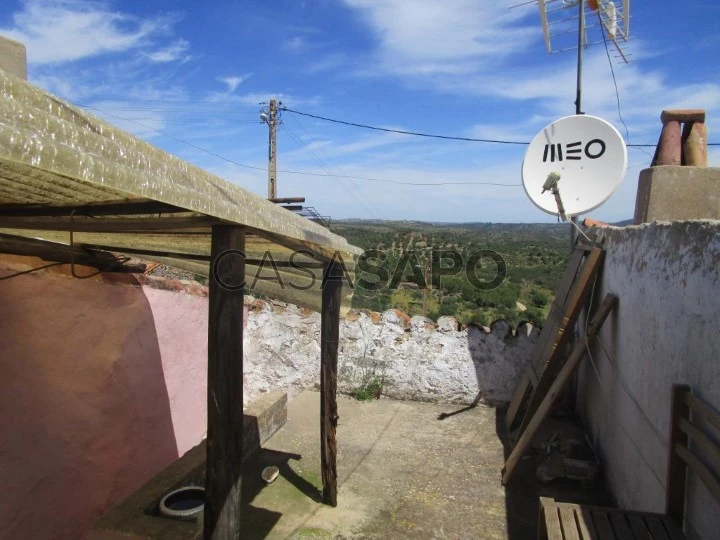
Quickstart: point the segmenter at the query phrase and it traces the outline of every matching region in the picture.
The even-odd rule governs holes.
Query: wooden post
[[[686,395],[690,393],[690,387],[686,385],[676,384],[672,386],[670,431],[668,468],[666,486],[666,514],[674,519],[682,526],[685,509],[685,492],[687,472],[686,462],[675,452],[676,445],[688,446],[688,435],[679,427],[680,419],[690,420],[690,411],[687,404]]]
[[[211,261],[209,281],[208,374],[207,389],[207,446],[206,499],[204,517],[204,539],[221,539],[240,538],[240,519],[243,415],[243,323],[245,267],[244,253],[245,243],[245,228],[237,226],[217,225],[212,227]]]
[[[336,428],[338,420],[336,395],[337,381],[337,366],[339,335],[340,311],[343,271],[340,263],[333,260],[329,262],[323,277],[321,329],[321,456],[323,491],[323,502],[333,507],[337,506],[337,481],[336,458],[337,454],[336,437]]]

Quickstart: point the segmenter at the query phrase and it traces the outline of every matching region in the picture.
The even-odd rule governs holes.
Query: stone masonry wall
[[[523,324],[515,331],[504,321],[495,322],[491,328],[472,325],[461,329],[453,317],[441,317],[437,323],[420,316],[410,317],[399,310],[389,310],[381,314],[365,311],[351,311],[341,323],[341,337],[338,366],[338,386],[340,392],[350,393],[363,382],[375,378],[382,381],[383,395],[398,399],[468,404],[477,399],[492,404],[510,400],[522,367],[527,363],[539,330],[528,324]],[[256,300],[251,303],[245,338],[245,387],[248,400],[273,389],[282,388],[293,397],[305,388],[319,388],[320,359],[320,315],[291,305]]]

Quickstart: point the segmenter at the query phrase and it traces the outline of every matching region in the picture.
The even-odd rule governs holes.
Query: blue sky
[[[552,120],[574,113],[576,53],[548,54],[545,48],[536,4],[508,9],[521,0],[321,0],[96,2],[76,0],[5,0],[0,11],[0,34],[26,43],[31,81],[162,148],[263,196],[267,195],[266,172],[239,166],[266,167],[268,130],[259,120],[260,102],[275,96],[289,108],[318,115],[391,128],[470,137],[528,140]],[[525,147],[417,138],[335,125],[285,112],[278,137],[278,169],[336,175],[327,177],[278,173],[278,196],[307,196],[307,203],[333,218],[373,218],[435,221],[528,222],[555,220],[529,203],[519,182]],[[720,140],[720,32],[720,5],[708,0],[667,2],[632,2],[630,65],[614,60],[622,112],[632,143],[656,143],[660,129],[659,113],[665,108],[706,108],[711,142]],[[604,46],[595,44],[586,51],[584,111],[607,119],[624,134]],[[649,163],[653,149],[629,149],[628,172],[620,190],[591,216],[611,221],[632,218],[639,171]],[[387,182],[424,183],[455,182],[496,182],[511,186],[469,185],[413,186]],[[720,148],[710,151],[711,164],[720,165]],[[341,178],[353,175],[381,181]]]

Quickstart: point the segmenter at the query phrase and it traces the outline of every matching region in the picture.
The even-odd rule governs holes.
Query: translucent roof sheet
[[[265,254],[277,261],[287,261],[294,248],[304,248],[321,258],[338,257],[346,263],[350,277],[354,277],[354,259],[362,251],[318,224],[296,215],[240,187],[171,155],[0,69],[0,203],[40,204],[49,206],[89,204],[110,201],[149,199],[187,210],[182,216],[206,215],[224,222],[248,227],[246,244],[247,257],[261,259]],[[210,228],[206,227],[179,232],[172,229],[140,233],[74,233],[74,243],[113,247],[112,251],[148,250],[208,256],[210,252]],[[281,275],[307,281],[293,288],[284,281],[281,287],[277,281],[254,280],[255,268],[247,265],[248,283],[256,282],[251,290],[316,310],[320,308],[320,279],[311,279],[307,269],[280,268]],[[69,244],[67,219],[53,231],[9,227],[0,209],[0,232]],[[165,257],[161,262],[206,275],[208,263]],[[349,287],[344,287],[344,308],[348,307],[352,292]],[[310,262],[312,258],[299,256],[294,260]],[[274,272],[266,271],[259,275],[277,277]],[[311,273],[320,277],[322,269],[313,269]],[[144,257],[158,261],[160,257]]]

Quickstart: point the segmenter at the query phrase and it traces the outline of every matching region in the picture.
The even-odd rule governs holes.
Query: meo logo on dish
[[[605,153],[606,145],[604,141],[600,139],[592,139],[583,147],[580,141],[565,144],[565,160],[581,160],[583,154],[590,159],[598,159]],[[543,158],[543,162],[547,162],[549,157],[549,162],[563,161],[563,145],[559,143],[554,144],[546,144],[544,149]]]

